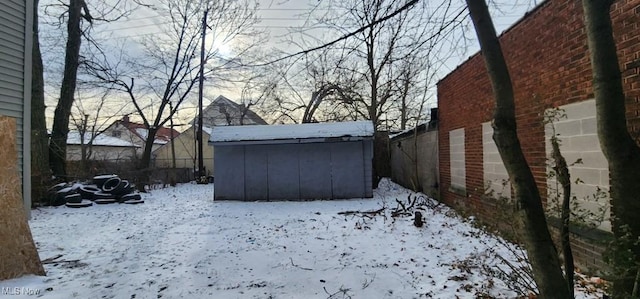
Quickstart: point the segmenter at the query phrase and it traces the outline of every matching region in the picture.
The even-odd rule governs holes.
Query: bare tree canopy
[[[90,7],[85,0],[69,0],[68,5],[65,1],[47,5],[45,10],[51,13],[58,12],[58,25],[66,24],[66,42],[63,74],[59,97],[55,111],[49,146],[49,162],[54,175],[60,179],[67,180],[66,161],[66,142],[69,129],[69,119],[76,91],[78,75],[78,70],[82,62],[80,52],[83,38],[92,41],[89,33],[95,21],[110,22],[121,18],[129,13],[128,5],[121,0],[117,0],[113,3],[98,2],[98,6]]]
[[[275,120],[279,122],[293,121],[298,122],[333,121],[367,119],[375,123],[376,127],[404,129],[425,119],[428,100],[433,96],[426,90],[435,84],[437,72],[454,51],[443,51],[446,47],[442,42],[448,39],[449,44],[464,41],[464,36],[455,31],[464,21],[464,8],[454,9],[448,0],[436,7],[431,7],[417,1],[378,0],[374,1],[324,1],[311,11],[323,14],[309,14],[310,28],[328,28],[328,36],[317,37],[309,34],[290,42],[303,50],[283,57],[300,56],[288,64],[276,58],[270,66],[279,77],[277,97],[270,102],[267,110],[278,111]],[[312,46],[322,42],[322,38],[332,40],[319,46]]]
[[[204,63],[204,78],[210,82],[225,81],[230,71],[239,69],[245,56],[260,42],[258,33],[253,29],[258,20],[256,14],[257,3],[247,0],[238,1],[232,0],[199,2],[184,0],[159,0],[152,8],[161,17],[166,19],[162,24],[165,33],[141,37],[137,42],[138,48],[131,53],[131,49],[121,51],[117,61],[109,57],[92,65],[88,72],[93,76],[95,83],[121,92],[132,102],[138,115],[148,130],[146,143],[139,167],[144,170],[150,166],[151,152],[158,129],[167,123],[187,100],[194,96],[193,92],[199,78],[201,40],[203,17],[207,11],[206,28],[214,37],[210,44],[205,44]],[[219,45],[232,42],[237,46],[231,56],[221,51]],[[248,37],[252,37],[250,42],[241,42]]]

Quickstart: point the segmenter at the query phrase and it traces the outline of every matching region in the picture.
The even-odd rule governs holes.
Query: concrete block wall
[[[524,152],[544,201],[546,201],[547,178],[545,130],[543,120],[546,109],[593,99],[592,77],[581,0],[546,0],[500,36],[500,41],[511,76],[515,95],[518,135]],[[497,211],[484,202],[484,157],[482,124],[491,121],[494,107],[493,94],[482,56],[477,52],[438,83],[440,179],[441,200],[450,205],[462,208],[474,214],[482,220],[491,221]],[[611,10],[612,22],[623,80],[623,86],[626,98],[627,118],[630,131],[640,133],[640,0],[615,1]],[[465,176],[466,194],[448,191],[459,179],[453,176],[451,170],[450,131],[464,129],[465,135]],[[583,136],[571,141],[577,145],[594,142]]]
[[[558,111],[566,116],[545,126],[546,151],[548,159],[551,159],[551,145],[550,140],[555,132],[560,144],[560,151],[568,163],[572,184],[572,195],[581,208],[598,215],[605,208],[606,215],[604,221],[597,226],[602,230],[611,231],[610,217],[608,215],[608,204],[609,198],[600,198],[596,196],[598,188],[608,193],[609,185],[609,174],[607,161],[601,150],[597,133],[595,99],[560,106]],[[548,196],[556,194],[561,198],[562,193],[556,179],[552,177],[548,181]],[[551,172],[551,164],[546,171]]]
[[[465,137],[464,128],[449,131],[449,140],[450,144],[449,148],[450,154],[450,162],[451,184],[451,191],[458,193],[466,193],[466,179],[465,156]]]
[[[501,158],[496,145],[492,137],[493,133],[493,129],[490,122],[486,122],[482,124],[483,163],[483,178],[485,185],[486,193],[508,198],[511,198],[511,186],[509,182],[509,177],[507,171]]]

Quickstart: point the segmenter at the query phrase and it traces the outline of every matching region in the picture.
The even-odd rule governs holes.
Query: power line
[[[305,54],[328,47],[339,42],[347,39],[365,30],[389,19],[397,15],[403,11],[408,9],[414,5],[419,1],[417,0],[412,0],[401,7],[395,11],[388,15],[376,20],[373,22],[356,30],[342,36],[334,40],[319,46],[300,51],[292,54],[287,55],[263,64],[253,65],[256,66],[264,66],[278,62],[286,59]]]

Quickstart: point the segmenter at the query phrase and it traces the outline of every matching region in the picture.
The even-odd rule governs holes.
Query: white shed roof
[[[342,137],[348,136],[353,137],[368,137],[373,136],[374,131],[372,121],[353,121],[351,122],[321,123],[289,124],[281,125],[263,125],[241,126],[222,126],[214,127],[210,139],[211,142],[254,141],[267,140],[300,139]]]

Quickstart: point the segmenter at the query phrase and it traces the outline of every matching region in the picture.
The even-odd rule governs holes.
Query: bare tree
[[[211,45],[206,45],[204,77],[208,80],[224,80],[229,71],[240,66],[240,58],[259,43],[252,28],[257,21],[255,3],[248,0],[238,1],[229,0],[200,2],[184,0],[161,0],[153,8],[160,15],[167,18],[164,33],[144,37],[140,42],[142,54],[125,58],[122,64],[106,64],[95,68],[92,75],[104,84],[122,92],[130,99],[148,131],[147,138],[139,167],[146,170],[150,165],[152,147],[157,131],[170,120],[187,98],[193,96],[192,92],[199,79],[198,70],[200,66],[199,55],[204,11],[208,11],[207,28],[215,37]],[[239,47],[229,58],[220,52],[219,43],[231,43],[237,40]],[[239,43],[240,38],[250,37],[254,40],[249,43]]]
[[[426,3],[417,3],[384,22],[377,21],[407,5],[407,1],[394,0],[354,1],[329,1],[326,15],[322,16],[320,23],[330,27],[340,33],[358,28],[366,28],[341,45],[334,45],[334,49],[344,56],[336,67],[345,73],[350,73],[360,77],[349,80],[358,84],[350,88],[359,96],[350,96],[348,100],[360,99],[352,104],[359,114],[364,114],[366,119],[371,120],[377,128],[381,126],[383,114],[387,114],[387,118],[400,118],[399,127],[406,127],[409,119],[424,112],[414,111],[411,117],[409,106],[420,107],[421,97],[416,95],[433,83],[432,79],[444,59],[438,55],[451,55],[451,51],[434,51],[438,44],[453,33],[452,29],[462,22],[464,16],[459,12],[452,18],[447,19],[439,16],[453,13],[451,1],[443,1],[430,10]],[[330,17],[335,14],[341,17]]]
[[[526,249],[531,263],[534,279],[543,298],[571,298],[570,291],[564,278],[560,264],[558,254],[548,229],[541,198],[531,170],[524,156],[517,134],[513,88],[510,76],[496,32],[485,1],[467,0],[468,9],[473,21],[492,86],[496,103],[492,125],[494,129],[493,137],[510,179],[514,191],[518,217],[523,225],[523,242]]]
[[[447,38],[450,44],[460,40],[454,32],[464,20],[463,10],[458,8],[457,13],[449,0],[431,7],[417,1],[384,0],[370,1],[355,1],[325,1],[314,7],[308,17],[314,25],[309,29],[299,29],[300,35],[289,42],[305,50],[284,56],[271,63],[278,76],[276,97],[265,106],[278,112],[277,119],[281,122],[304,122],[370,119],[378,126],[390,120],[395,128],[406,127],[409,122],[417,123],[427,107],[425,92],[434,83],[437,72],[449,56],[456,52],[442,46],[440,42]],[[312,33],[318,28],[331,28],[330,36],[341,36],[329,42],[323,42],[327,37]],[[278,69],[274,64],[290,59]],[[442,17],[452,13],[456,16],[452,18]],[[318,12],[326,12],[321,15],[313,14]],[[313,45],[322,42],[320,46]]]
[[[69,118],[74,100],[77,85],[78,69],[81,63],[80,55],[82,40],[90,36],[89,32],[95,21],[112,22],[124,17],[131,12],[130,6],[122,0],[91,2],[98,5],[90,8],[86,0],[69,0],[68,4],[60,0],[56,3],[48,5],[48,9],[55,11],[57,7],[59,24],[67,23],[64,68],[60,92],[55,112],[49,147],[49,162],[54,175],[59,178],[65,180],[67,175],[65,162],[66,158],[66,141],[69,129]],[[66,22],[63,21],[66,16]]]
[[[123,105],[114,100],[110,90],[101,90],[87,85],[86,95],[78,91],[77,98],[74,103],[70,117],[70,128],[78,133],[80,140],[81,153],[80,156],[80,168],[85,174],[89,174],[89,160],[93,160],[93,149],[94,141],[114,120],[119,119],[121,115],[128,114],[128,105]],[[109,105],[109,102],[115,102],[114,105]]]
[[[51,175],[51,171],[49,165],[49,158],[48,137],[46,125],[45,111],[44,76],[44,71],[39,41],[38,0],[34,1],[33,43],[32,63],[33,62],[32,72],[31,99],[31,129],[31,150],[32,184],[31,188],[32,192],[32,206],[46,198],[48,185]]]
[[[613,267],[615,272],[613,290],[613,298],[635,298],[639,297],[640,279],[640,223],[637,219],[640,212],[638,196],[640,189],[638,182],[640,175],[640,149],[628,130],[625,111],[625,98],[622,86],[622,81],[610,13],[612,4],[616,1],[608,0],[582,0],[585,16],[585,22],[592,68],[598,133],[600,144],[609,166],[612,228],[616,241],[612,256]]]
[[[53,173],[56,177],[66,179],[66,142],[68,131],[69,118],[71,107],[73,103],[76,86],[77,72],[79,64],[79,55],[82,36],[81,23],[82,19],[90,23],[94,20],[90,14],[89,10],[84,0],[70,0],[68,8],[67,39],[64,74],[60,91],[60,97],[55,112],[50,144],[50,163]]]

